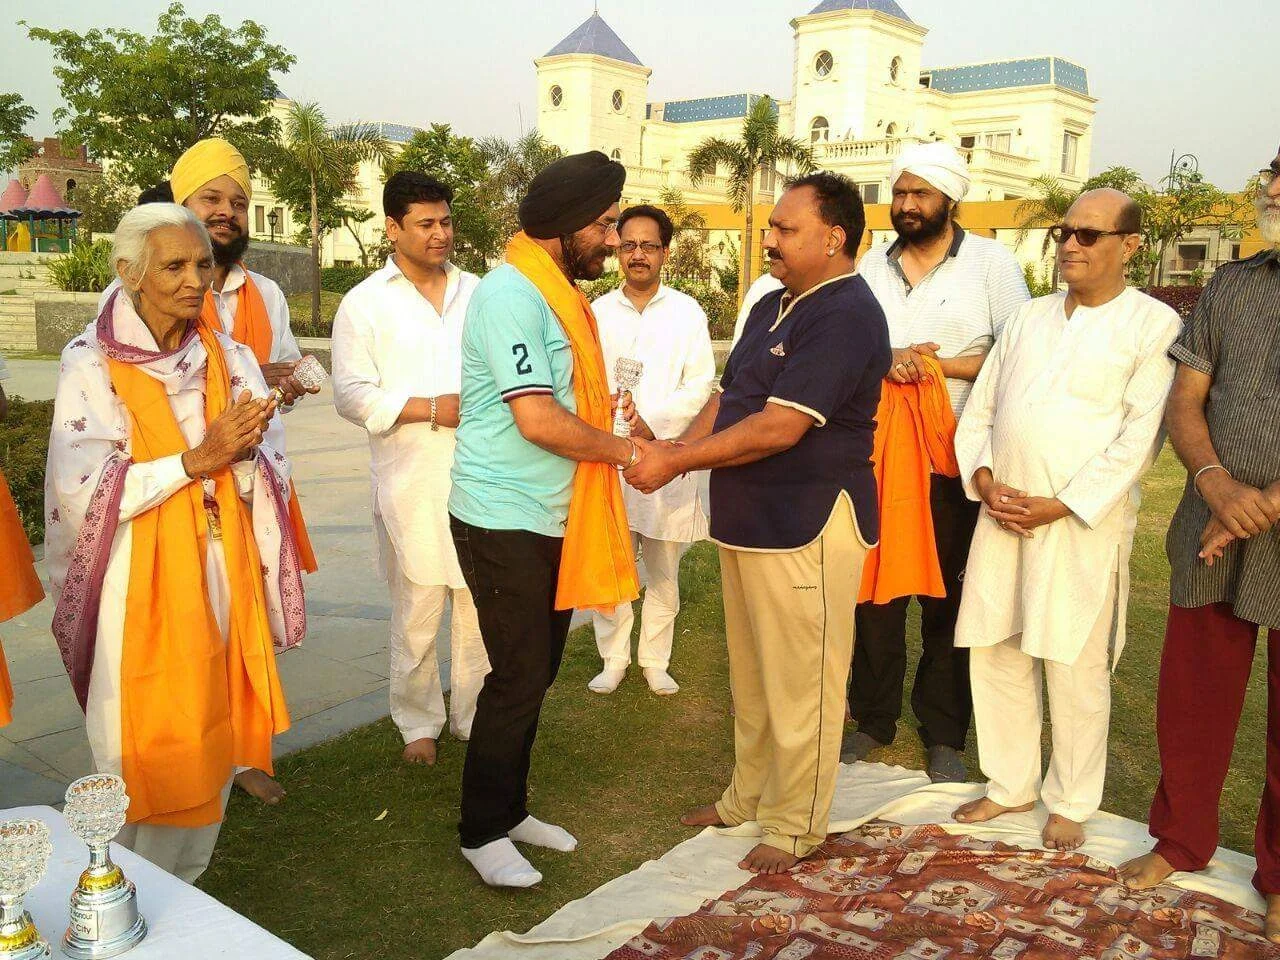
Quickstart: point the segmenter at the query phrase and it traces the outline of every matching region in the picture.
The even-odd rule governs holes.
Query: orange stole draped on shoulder
[[[638,598],[639,584],[618,472],[611,464],[579,462],[576,468],[562,552],[556,600],[556,609],[599,609],[609,613],[617,604]],[[587,300],[546,251],[521,231],[510,240],[506,252],[507,262],[534,284],[556,315],[569,340],[573,359],[573,382],[577,417],[599,429],[610,432],[612,423],[610,395],[596,322]]]
[[[954,447],[956,422],[939,362],[930,357],[923,357],[924,372],[930,381],[912,385],[883,382],[872,456],[879,497],[880,529],[879,545],[869,552],[864,567],[858,602],[887,603],[902,596],[947,596],[936,548],[930,502],[930,473],[954,477],[959,473]]]
[[[240,264],[246,278],[239,291],[233,329],[229,333],[233,340],[250,348],[260,366],[270,362],[273,339],[270,317],[261,294],[246,267]],[[300,563],[304,572],[313,573],[318,567],[295,489],[291,481],[290,488],[289,511]],[[200,318],[202,324],[213,331],[224,332],[212,291],[207,291]]]
[[[277,671],[266,606],[262,570],[249,507],[240,499],[230,467],[213,474],[223,533],[222,542],[231,597],[228,638],[224,642],[205,590],[208,529],[201,482],[192,482],[162,504],[132,519],[132,550],[121,668],[122,771],[131,800],[127,821],[183,827],[201,827],[221,820],[221,793],[237,764],[272,771],[271,737],[289,728],[288,714]],[[188,450],[162,384],[134,365],[108,360],[113,385],[129,411],[133,461],[146,462]],[[208,354],[205,409],[206,424],[228,407],[231,386],[225,356],[211,331],[202,326],[198,332]]]
[[[34,558],[4,474],[0,470],[0,623],[8,620],[28,610],[44,598],[44,590],[34,568]],[[8,724],[12,718],[13,690],[2,646],[0,644],[0,726]]]

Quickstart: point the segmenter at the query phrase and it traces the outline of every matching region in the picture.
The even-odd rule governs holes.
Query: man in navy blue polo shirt
[[[751,312],[722,377],[720,389],[678,441],[652,446],[624,476],[646,494],[688,470],[711,468],[711,538],[719,544],[731,684],[735,710],[735,767],[731,784],[717,803],[689,811],[681,820],[688,825],[736,825],[754,819],[764,838],[739,865],[758,874],[785,872],[825,840],[838,763],[854,631],[854,611],[865,553],[878,537],[876,488],[870,460],[881,381],[890,368],[891,354],[885,318],[869,288],[853,269],[865,223],[862,203],[852,182],[832,173],[817,173],[791,182],[771,214],[764,249],[784,289],[767,294]]]

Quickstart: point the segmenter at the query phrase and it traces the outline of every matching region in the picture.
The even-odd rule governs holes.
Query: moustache
[[[647,261],[639,260],[641,261],[630,261],[627,265],[631,268],[642,268],[650,266]]]
[[[214,220],[205,222],[206,227],[211,229],[215,227],[224,227],[234,232],[240,233],[243,232],[236,222],[229,220]]]
[[[779,261],[783,259],[783,256],[778,251],[772,250],[766,250],[766,256],[771,260],[775,260]]]

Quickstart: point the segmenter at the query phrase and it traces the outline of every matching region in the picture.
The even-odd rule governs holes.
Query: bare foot
[[[1026,812],[1033,808],[1033,802],[1013,807],[1008,807],[998,804],[986,797],[963,804],[953,814],[953,818],[959,823],[976,823],[985,822],[1007,813]]]
[[[721,819],[714,804],[710,804],[692,808],[680,816],[680,821],[683,825],[693,827],[701,827],[712,826],[719,827],[726,826]]]
[[[237,786],[266,805],[276,805],[286,796],[286,792],[280,784],[262,770],[251,768],[236,775],[234,781]]]
[[[1050,814],[1042,833],[1042,838],[1046,848],[1065,852],[1077,849],[1085,842],[1085,834],[1082,824],[1056,814]]]
[[[778,874],[786,872],[800,862],[800,858],[764,843],[760,843],[750,851],[744,859],[738,864],[739,868],[758,874]]]
[[[422,764],[430,766],[435,764],[437,756],[437,744],[435,739],[427,738],[422,738],[406,744],[402,756],[405,762],[413,764]]]
[[[1274,943],[1280,943],[1280,894],[1270,894],[1266,896],[1267,910],[1265,921],[1264,933],[1268,940]]]
[[[1148,889],[1163,883],[1175,870],[1163,856],[1154,851],[1130,860],[1121,865],[1118,871],[1119,879],[1131,889]]]

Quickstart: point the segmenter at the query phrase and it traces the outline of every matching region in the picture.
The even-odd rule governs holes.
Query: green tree
[[[666,188],[661,195],[661,205],[673,222],[674,234],[666,265],[666,271],[670,277],[707,282],[713,272],[711,252],[707,237],[706,219],[700,214],[690,210],[681,192],[674,188]]]
[[[516,140],[510,141],[496,137],[485,138],[476,144],[487,165],[488,172],[477,188],[477,201],[490,211],[496,225],[500,244],[519,230],[518,207],[535,176],[551,163],[563,155],[560,149],[544,140],[535,129]]]
[[[34,154],[36,149],[34,142],[24,132],[26,125],[36,117],[36,111],[24,102],[23,98],[17,93],[2,93],[0,97],[0,172],[12,171]]]
[[[780,163],[793,166],[804,174],[815,168],[811,147],[797,139],[783,136],[779,132],[777,107],[767,95],[754,102],[744,120],[741,139],[736,140],[714,137],[704,139],[688,157],[688,176],[695,187],[722,167],[728,174],[727,197],[736,213],[745,211],[745,227],[742,248],[743,258],[740,278],[747,278],[751,272],[754,225],[754,204],[757,179],[761,173],[777,174]],[[740,303],[745,293],[744,279],[740,279],[738,297]]]
[[[1176,170],[1161,180],[1159,191],[1143,187],[1134,195],[1143,211],[1143,249],[1131,264],[1132,273],[1146,274],[1139,279],[1149,285],[1163,286],[1165,257],[1170,245],[1183,238],[1197,226],[1210,226],[1219,230],[1224,237],[1239,230],[1239,224],[1247,221],[1252,205],[1249,198],[1226,193],[1210,183],[1196,170]]]
[[[1037,228],[1043,229],[1061,222],[1066,213],[1079,194],[1051,175],[1046,174],[1035,178],[1031,183],[1031,192],[1019,201],[1014,213],[1018,226],[1014,242],[1019,246],[1026,240],[1031,230]],[[1050,290],[1057,290],[1059,285],[1059,271],[1055,256],[1051,267]],[[1042,259],[1049,255],[1052,245],[1052,240],[1046,231],[1041,247],[1040,255]]]
[[[499,211],[482,197],[483,187],[490,174],[489,159],[484,150],[471,138],[454,135],[448,124],[433,124],[429,129],[416,133],[405,145],[400,154],[383,168],[387,176],[401,170],[411,170],[432,175],[453,189],[454,197],[451,208],[455,229],[455,260],[463,269],[483,274],[490,259],[498,255],[505,237]]]
[[[86,146],[93,157],[118,162],[130,183],[142,188],[166,179],[174,161],[195,142],[217,134],[236,144],[254,166],[260,166],[278,132],[269,101],[278,94],[271,72],[287,72],[296,59],[282,47],[269,42],[264,28],[249,19],[231,30],[214,14],[199,20],[188,18],[181,3],[173,3],[159,17],[155,34],[150,36],[119,28],[92,29],[84,33],[35,27],[22,20],[30,38],[50,43],[59,63],[54,69],[65,105],[55,110],[54,117],[70,140]]]
[[[131,184],[125,182],[117,166],[113,165],[101,176],[85,179],[82,185],[77,188],[73,206],[82,213],[77,223],[77,232],[86,239],[93,233],[108,233],[113,232],[124,213],[136,204],[138,190]]]
[[[318,324],[320,319],[320,244],[323,234],[341,227],[351,210],[342,203],[344,197],[356,189],[360,165],[365,162],[384,163],[391,157],[392,147],[375,124],[356,122],[330,128],[322,111],[316,103],[291,103],[286,119],[283,140],[274,152],[273,166],[278,172],[273,183],[277,197],[298,212],[307,211],[306,231],[312,254],[311,324]]]

